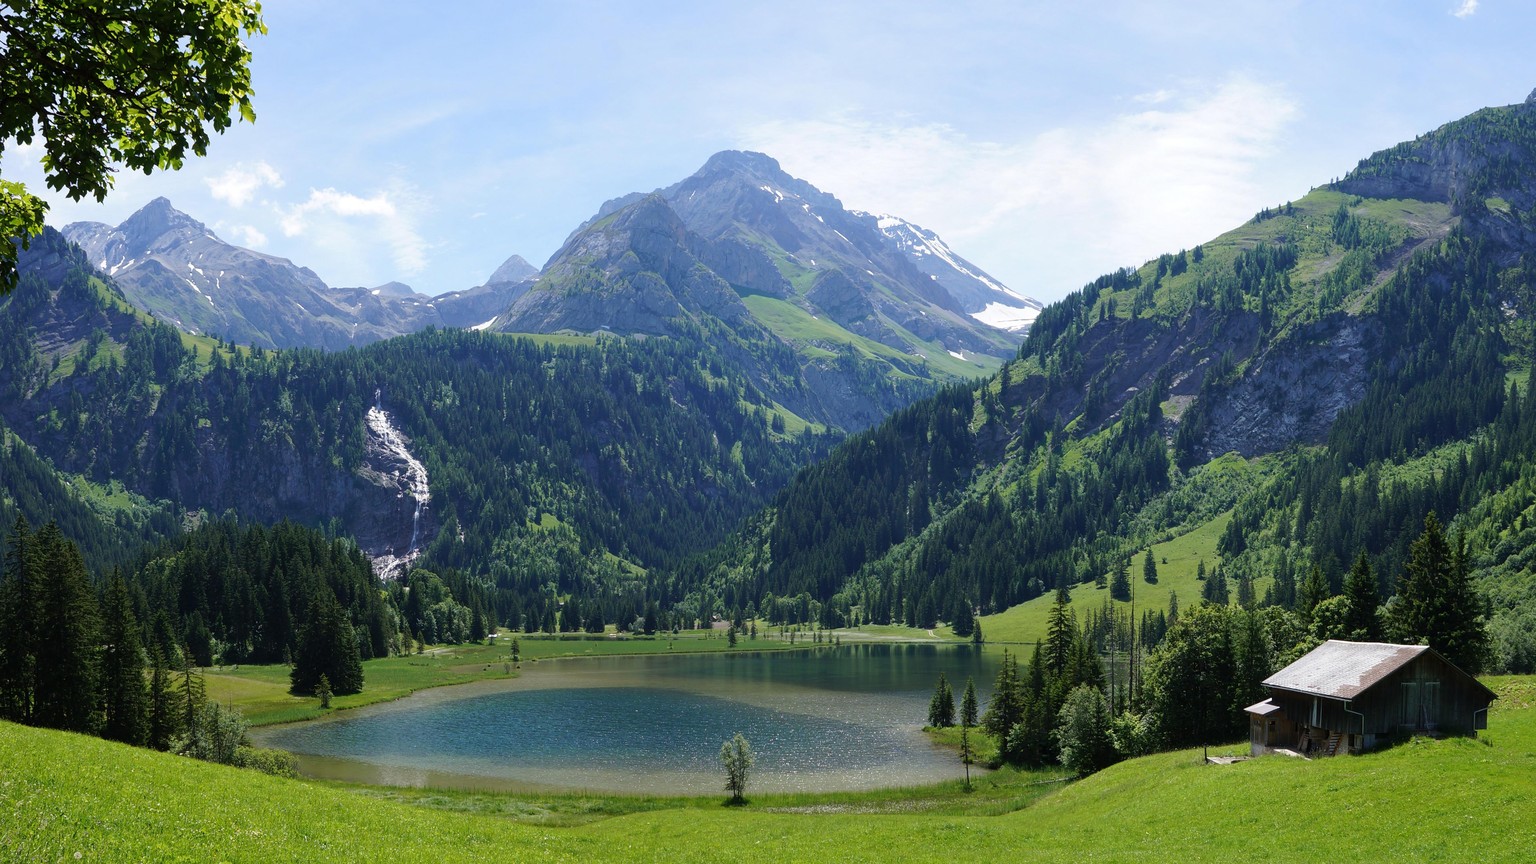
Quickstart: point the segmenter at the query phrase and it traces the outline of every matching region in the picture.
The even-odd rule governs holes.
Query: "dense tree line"
[[[78,547],[52,522],[34,532],[24,517],[17,519],[8,533],[0,579],[0,719],[82,733],[227,764],[248,765],[279,773],[292,773],[287,758],[251,749],[245,739],[245,724],[238,714],[208,701],[192,657],[163,611],[151,611],[152,621],[140,613],[151,609],[142,593],[119,572],[93,586]]]
[[[437,572],[464,571],[494,585],[502,615],[534,602],[550,583],[558,597],[627,595],[604,613],[616,617],[622,605],[644,604],[647,591],[630,591],[618,558],[645,568],[663,567],[716,541],[786,483],[796,468],[827,448],[834,435],[789,432],[773,400],[743,370],[751,364],[771,366],[785,358],[774,355],[729,357],[703,328],[665,339],[602,339],[591,345],[567,345],[472,332],[430,331],[339,353],[249,350],[191,342],[168,326],[136,317],[89,270],[77,251],[52,232],[38,239],[19,287],[0,307],[0,415],[58,469],[170,502],[169,512],[201,509],[272,522],[287,518],[337,531],[363,530],[374,516],[358,510],[369,489],[357,475],[367,456],[366,412],[382,404],[428,471],[435,527],[418,563]]]
[[[146,617],[164,616],[197,665],[293,662],[301,656],[306,629],[319,617],[333,621],[332,606],[344,617],[355,658],[383,657],[403,651],[403,641],[411,638],[395,606],[372,571],[371,563],[350,540],[328,539],[318,531],[285,522],[271,528],[225,519],[204,525],[144,553],[128,577],[144,597]],[[355,692],[362,684],[346,689],[333,678],[336,693]]]

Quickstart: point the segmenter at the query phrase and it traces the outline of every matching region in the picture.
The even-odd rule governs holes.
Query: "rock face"
[[[1451,202],[1462,212],[1473,199],[1504,197],[1521,212],[1536,204],[1536,197],[1522,180],[1536,170],[1536,154],[1530,145],[1536,125],[1536,103],[1529,99],[1521,105],[1487,109],[1412,140],[1378,152],[1363,161],[1334,187],[1346,193],[1375,198],[1410,198],[1428,201]],[[1474,178],[1492,178],[1495,182],[1474,188],[1470,185]],[[1522,130],[1522,134],[1507,134],[1511,126]],[[1490,166],[1499,167],[1490,173]]]
[[[935,233],[898,217],[887,215],[878,216],[852,211],[855,216],[874,221],[879,232],[897,249],[910,258],[918,269],[940,284],[972,318],[995,327],[1024,334],[1042,309],[1040,302],[1011,290],[977,266],[957,254]]]
[[[694,316],[707,315],[730,324],[740,324],[750,315],[733,289],[699,260],[690,248],[699,244],[660,196],[648,196],[574,236],[552,259],[535,287],[518,298],[493,327],[506,332],[554,333],[562,330],[583,333],[606,331],[627,335],[676,335]]]
[[[1353,317],[1340,313],[1309,325],[1266,350],[1243,376],[1213,399],[1210,432],[1204,450],[1207,459],[1233,450],[1246,457],[1277,451],[1293,443],[1315,444],[1324,441],[1332,425],[1342,411],[1364,398],[1370,378],[1370,364],[1378,354],[1379,326],[1375,319]]]
[[[539,274],[539,269],[527,262],[522,256],[514,254],[498,267],[487,280],[486,285],[502,283],[522,283],[536,278]]]
[[[1525,99],[1525,104],[1536,104],[1536,89],[1533,89],[1530,95]]]
[[[65,236],[83,248],[93,266],[113,279],[130,302],[187,332],[224,337],[238,343],[271,348],[308,347],[334,350],[435,327],[483,325],[530,284],[526,278],[429,298],[396,281],[374,288],[330,288],[312,271],[285,260],[224,243],[199,221],[177,210],[165,198],[155,199],[117,227],[91,222],[74,223],[62,229]],[[509,275],[520,271],[510,261],[503,267]]]

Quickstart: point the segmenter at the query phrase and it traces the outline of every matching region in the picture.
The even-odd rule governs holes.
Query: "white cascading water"
[[[369,428],[381,445],[405,464],[405,479],[415,503],[411,541],[404,557],[412,556],[417,550],[420,537],[420,523],[423,510],[430,500],[430,492],[427,473],[422,463],[411,454],[403,438],[391,423],[386,413],[377,402],[369,409],[366,420]]]

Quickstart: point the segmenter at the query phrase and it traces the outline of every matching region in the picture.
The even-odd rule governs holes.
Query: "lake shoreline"
[[[268,725],[250,732],[255,744],[294,752],[302,775],[319,779],[391,787],[438,788],[531,794],[593,792],[603,794],[687,796],[712,793],[718,784],[713,738],[744,726],[759,743],[765,759],[761,788],[778,792],[849,792],[925,785],[957,779],[963,771],[955,754],[920,731],[930,678],[956,664],[978,668],[989,659],[965,645],[875,643],[817,651],[620,655],[587,658],[585,663],[528,662],[517,675],[430,688],[305,722]],[[502,730],[471,745],[461,742],[489,726]]]

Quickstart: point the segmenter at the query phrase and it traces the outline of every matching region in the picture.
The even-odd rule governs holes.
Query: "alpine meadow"
[[[0,2],[0,754],[0,861],[934,861],[1187,860],[1526,861],[1536,834],[1536,103],[1528,11],[1489,2],[1269,8],[1153,3],[1080,10],[968,0],[938,12],[912,4],[552,7],[146,0]]]

